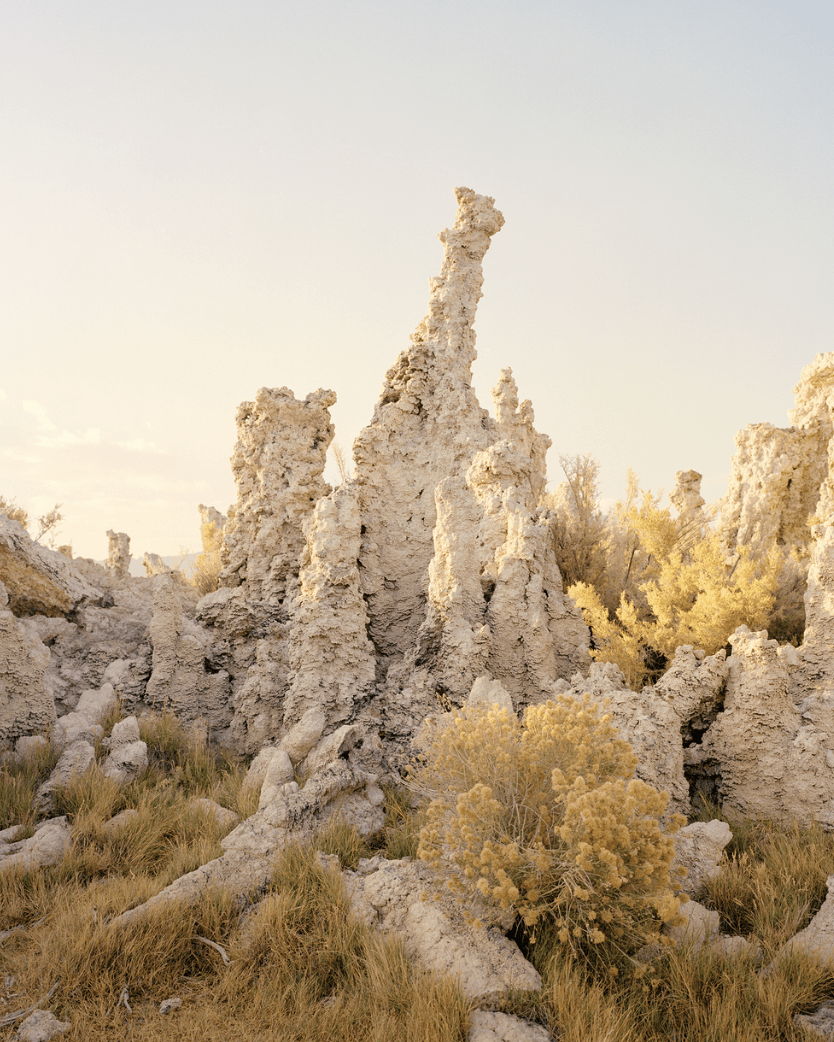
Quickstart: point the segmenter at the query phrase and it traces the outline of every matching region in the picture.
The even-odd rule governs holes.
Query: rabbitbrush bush
[[[660,922],[674,920],[680,905],[671,888],[670,869],[675,844],[659,823],[669,796],[632,777],[637,762],[631,748],[587,694],[581,701],[562,694],[556,700],[528,708],[521,722],[508,708],[469,708],[435,720],[428,730],[423,757],[412,778],[417,791],[432,798],[420,836],[418,857],[439,865],[450,859],[458,869],[456,887],[475,888],[486,898],[516,912],[534,935],[538,924],[548,924],[572,955],[605,942],[626,953],[655,938]],[[676,815],[668,829],[673,833],[684,821]]]

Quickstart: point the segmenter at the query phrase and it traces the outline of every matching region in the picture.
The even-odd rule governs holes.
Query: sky
[[[108,528],[129,533],[134,557],[199,549],[199,502],[226,510],[236,496],[230,468],[237,406],[262,387],[288,386],[299,398],[319,387],[334,389],[336,440],[346,451],[372,415],[382,380],[427,309],[428,283],[443,260],[437,233],[453,223],[458,184],[494,197],[506,220],[485,259],[473,383],[484,406],[503,366],[512,366],[521,397],[533,400],[537,428],[552,437],[548,477],[560,481],[559,456],[591,452],[599,461],[603,499],[616,499],[632,466],[646,489],[671,491],[677,469],[703,472],[702,494],[711,502],[727,488],[736,431],[753,421],[785,426],[801,370],[820,352],[834,350],[834,4],[804,0],[356,0],[72,0],[7,0],[0,10],[0,492],[36,515],[60,502],[65,519],[57,539],[82,556],[106,557]]]

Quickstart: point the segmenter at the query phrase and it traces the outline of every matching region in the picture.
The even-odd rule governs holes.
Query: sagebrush
[[[609,719],[589,697],[559,696],[556,700],[528,708],[521,722],[510,710],[499,706],[466,708],[429,725],[422,763],[413,773],[413,787],[430,798],[426,825],[421,829],[418,857],[438,865],[450,862],[458,871],[457,879],[485,897],[517,912],[528,929],[546,922],[571,953],[605,942],[624,953],[657,938],[659,925],[676,917],[679,905],[669,875],[675,847],[670,836],[684,820],[675,816],[663,827],[659,825],[669,798],[633,776],[636,758]]]

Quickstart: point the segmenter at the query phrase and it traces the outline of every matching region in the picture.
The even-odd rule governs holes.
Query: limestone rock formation
[[[64,1033],[70,1029],[72,1023],[60,1021],[52,1012],[41,1010],[36,1010],[20,1023],[18,1030],[14,1037],[14,1042],[48,1042],[52,1039]]]
[[[511,370],[504,369],[493,393],[496,415],[493,444],[476,454],[462,481],[448,477],[436,490],[437,518],[434,535],[435,553],[429,567],[428,612],[420,634],[422,661],[429,661],[431,645],[437,646],[435,674],[440,687],[458,701],[468,693],[475,678],[486,671],[504,683],[519,708],[547,696],[553,681],[588,666],[588,630],[573,602],[565,595],[548,532],[547,519],[538,507],[546,484],[545,455],[551,440],[535,431],[530,401],[520,403]]]
[[[729,669],[724,648],[709,657],[701,650],[686,644],[676,649],[672,662],[667,670],[654,686],[654,693],[674,709],[681,721],[681,731],[685,746],[698,743],[723,707],[726,684]]]
[[[233,587],[244,583],[248,600],[282,603],[297,577],[300,555],[304,545],[304,521],[311,515],[317,501],[331,491],[323,476],[327,450],[334,435],[328,408],[337,401],[334,392],[318,389],[299,402],[286,387],[274,389],[260,388],[254,402],[242,402],[236,417],[238,438],[231,463],[237,487],[237,500],[229,515],[224,532],[222,584]]]
[[[792,937],[777,954],[774,962],[778,962],[786,954],[793,951],[801,951],[830,966],[834,966],[834,874],[827,877],[827,896],[822,906],[808,925],[801,931]]]
[[[806,623],[803,643],[798,652],[802,667],[796,678],[796,684],[801,687],[803,697],[822,697],[827,700],[833,697],[834,685],[834,523],[817,525],[811,530],[812,542],[807,587],[804,599]],[[824,720],[826,727],[834,724],[833,718]]]
[[[445,251],[440,275],[432,280],[428,314],[411,336],[411,348],[402,352],[387,375],[370,425],[359,434],[353,451],[360,494],[364,531],[361,555],[363,583],[370,619],[369,633],[379,655],[402,656],[415,641],[425,613],[425,576],[433,551],[433,534],[436,518],[434,491],[443,479],[464,473],[477,451],[490,445],[493,423],[478,403],[471,382],[471,366],[476,356],[473,324],[483,281],[482,262],[493,236],[505,222],[492,199],[462,188],[456,190],[458,210],[454,226],[439,234]]]
[[[171,576],[163,574],[153,578],[154,592],[153,614],[149,629],[149,636],[153,651],[153,671],[147,684],[146,700],[158,709],[169,708],[182,720],[188,722],[203,720],[222,738],[231,723],[229,674],[224,669],[207,669],[206,653],[210,638],[198,624],[185,617]]]
[[[212,506],[207,506],[199,503],[198,508],[201,519],[201,527],[208,524],[214,525],[219,532],[222,532],[228,517]],[[203,550],[209,549],[203,544]]]
[[[49,616],[65,615],[85,603],[98,603],[102,598],[102,592],[84,579],[62,554],[48,549],[32,540],[22,525],[0,513],[0,580],[5,586],[8,594],[10,610],[18,617],[39,614]]]
[[[458,978],[463,995],[472,1002],[501,1000],[510,990],[539,991],[542,979],[532,965],[525,960],[517,946],[505,936],[497,917],[479,903],[477,910],[485,925],[473,925],[463,914],[464,910],[427,865],[407,859],[393,862],[378,856],[368,861],[360,861],[357,872],[345,872],[343,878],[354,915],[361,921],[401,937],[407,953],[428,968]]]
[[[129,568],[131,559],[130,546],[130,538],[126,533],[107,530],[108,544],[107,568],[114,577],[125,578],[129,575]]]
[[[8,599],[4,585],[0,581],[0,742],[10,742],[17,738],[46,730],[52,725],[56,716],[54,699],[45,686],[45,674],[50,662],[50,653],[34,629],[7,609]]]
[[[284,703],[283,722],[286,730],[298,722],[305,713],[318,707],[325,713],[325,726],[333,726],[351,717],[356,703],[370,694],[375,680],[375,663],[372,645],[367,636],[368,618],[361,590],[358,564],[361,536],[361,518],[356,486],[345,484],[319,501],[310,520],[306,545],[300,559],[299,589],[292,605],[293,626],[288,648],[289,686]]]
[[[510,1014],[475,1009],[470,1016],[468,1042],[554,1042],[554,1038],[549,1031],[540,1025]]]
[[[362,794],[377,781],[375,776],[354,767],[345,760],[339,760],[309,779],[302,790],[281,795],[240,824],[220,842],[225,854],[181,877],[144,903],[122,914],[112,922],[123,925],[171,903],[195,904],[206,890],[214,887],[225,888],[235,895],[252,895],[264,890],[272,874],[274,857],[290,841],[306,842],[332,815],[356,824],[360,832],[366,835],[380,829],[385,816],[377,806],[375,815],[367,810],[373,806]],[[354,818],[350,810],[359,811]]]
[[[834,353],[819,354],[802,372],[800,381],[794,390],[796,407],[789,414],[792,427],[776,428],[766,423],[749,425],[738,433],[728,490],[722,504],[721,521],[722,538],[729,548],[744,544],[767,548],[772,545],[800,546],[808,542],[807,520],[815,512],[824,520],[834,508],[828,476],[834,453],[834,421],[830,401],[834,392]]]
[[[28,839],[16,841],[13,835],[20,830],[15,826],[0,832],[0,871],[4,871],[19,868],[31,870],[59,863],[70,846],[71,840],[71,830],[64,815],[39,822],[35,827],[35,834]]]
[[[674,835],[675,855],[671,868],[672,878],[678,880],[677,887],[691,897],[695,897],[707,882],[717,876],[724,849],[733,837],[730,828],[724,821],[714,820],[707,822],[694,822],[681,829]],[[676,876],[677,870],[681,868],[686,870],[685,877]]]
[[[135,716],[130,716],[116,723],[113,727],[108,744],[109,753],[104,765],[104,772],[106,776],[125,782],[139,776],[148,764],[148,752],[146,743],[140,739],[139,725]]]
[[[688,749],[688,758],[692,764],[717,764],[718,789],[725,811],[742,816],[762,816],[778,822],[795,819],[802,822],[816,820],[831,828],[834,824],[834,738],[829,698],[821,698],[813,708],[797,706],[791,696],[791,673],[799,659],[794,649],[767,639],[767,632],[753,633],[741,626],[729,639],[734,651],[729,660],[724,708],[705,735],[702,744]]]
[[[628,741],[638,759],[635,776],[660,791],[666,791],[670,797],[666,814],[689,812],[689,787],[684,775],[683,748],[681,735],[682,719],[671,705],[656,696],[651,687],[638,693],[629,689],[619,668],[610,663],[593,663],[587,678],[577,673],[569,683],[562,681],[555,686],[554,693],[569,693],[579,697],[586,692],[610,715],[622,738]]]

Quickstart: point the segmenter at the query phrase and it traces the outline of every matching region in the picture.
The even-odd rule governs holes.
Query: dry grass
[[[50,775],[58,759],[58,753],[50,743],[38,750],[26,761],[20,762],[12,755],[5,756],[0,761],[0,832],[15,825],[25,828],[36,823],[37,816],[32,806],[32,796],[38,785]]]
[[[464,1042],[469,1010],[455,983],[417,971],[397,943],[383,938],[351,918],[338,875],[316,864],[312,848],[289,847],[277,861],[268,895],[243,913],[234,895],[208,891],[196,907],[172,907],[121,927],[111,921],[122,912],[141,903],[179,876],[219,854],[222,828],[188,805],[194,796],[208,796],[246,815],[256,809],[258,793],[242,789],[245,767],[212,749],[201,735],[164,716],[142,721],[142,733],[151,750],[151,764],[145,774],[122,790],[96,769],[69,784],[57,797],[74,828],[73,845],[60,865],[34,872],[0,873],[0,930],[15,930],[0,941],[0,981],[15,979],[0,995],[0,1014],[33,1003],[59,980],[47,1007],[73,1026],[62,1038],[91,1042],[129,1035],[133,1039],[232,1040]],[[834,972],[799,953],[785,958],[767,979],[760,976],[761,963],[752,952],[732,959],[708,952],[673,951],[642,970],[627,960],[575,962],[543,930],[527,953],[543,975],[542,993],[510,996],[502,1008],[539,1022],[565,1042],[808,1042],[792,1018],[834,997]],[[824,898],[826,876],[834,870],[834,838],[819,827],[779,829],[765,822],[735,822],[728,863],[702,899],[721,913],[722,930],[758,941],[765,961],[815,913]],[[346,825],[335,823],[315,844],[348,867],[380,848],[390,857],[413,856],[421,819],[403,792],[387,790],[385,832],[370,846]],[[56,758],[49,748],[30,765],[5,764],[0,775],[0,809],[9,823],[31,824],[30,798]],[[118,829],[107,829],[104,823],[125,807],[137,812]],[[177,996],[183,1007],[165,1017],[158,1012],[161,1000]],[[201,937],[217,942],[229,956],[229,965]],[[13,1037],[13,1025],[0,1029],[0,1039]]]

